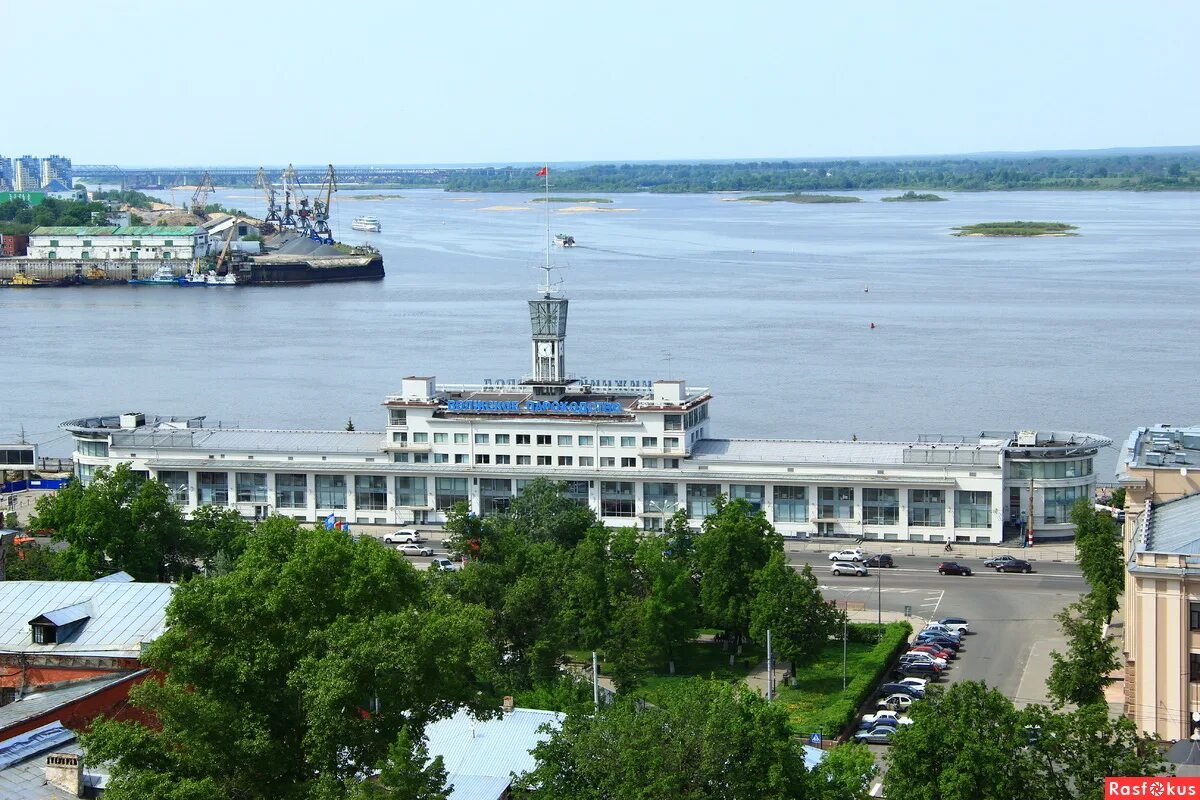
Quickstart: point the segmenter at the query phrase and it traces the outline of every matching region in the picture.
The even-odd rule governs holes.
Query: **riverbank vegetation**
[[[852,203],[861,202],[861,198],[851,196],[816,194],[793,193],[785,195],[761,195],[733,198],[739,201],[764,202],[785,202],[803,204]]]
[[[948,199],[932,193],[919,193],[909,190],[898,196],[894,196],[881,198],[883,202],[929,202],[944,201]]]
[[[0,204],[0,235],[26,235],[36,228],[46,226],[91,226],[96,224],[94,214],[106,215],[107,209],[102,202],[85,202],[47,198],[34,207],[23,200],[11,200]]]
[[[998,222],[980,223],[952,228],[955,236],[1021,237],[1054,236],[1074,236],[1077,226],[1059,222],[1014,221],[1010,222]]]
[[[163,201],[135,190],[115,190],[94,190],[91,196],[94,201],[115,201],[136,209],[150,210],[157,206],[163,206]]]

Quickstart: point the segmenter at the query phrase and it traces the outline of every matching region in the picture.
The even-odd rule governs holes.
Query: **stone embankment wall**
[[[110,278],[125,280],[137,277],[144,278],[152,276],[163,263],[169,265],[176,276],[182,276],[191,270],[196,262],[181,259],[161,260],[155,259],[123,260],[102,260],[96,259],[80,260],[13,258],[0,258],[0,280],[9,280],[18,272],[23,271],[28,277],[54,280],[83,274],[91,267],[101,268]]]

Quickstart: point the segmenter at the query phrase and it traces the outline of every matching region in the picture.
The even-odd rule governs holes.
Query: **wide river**
[[[713,435],[742,437],[905,439],[921,434],[1036,428],[1096,432],[1116,441],[1099,463],[1100,481],[1111,480],[1120,443],[1139,424],[1200,422],[1196,344],[1200,326],[1200,195],[1179,193],[950,193],[948,203],[881,203],[882,192],[858,192],[866,203],[829,205],[734,203],[719,195],[612,195],[613,203],[576,213],[555,207],[551,228],[575,236],[579,246],[551,253],[571,302],[567,347],[568,368],[573,374],[617,378],[682,378],[715,394]],[[134,410],[163,414],[202,414],[252,427],[339,429],[351,417],[359,429],[382,428],[381,401],[409,374],[427,374],[449,384],[529,372],[529,320],[525,304],[539,280],[545,237],[544,208],[521,195],[468,195],[406,190],[387,200],[353,199],[382,191],[339,193],[333,221],[345,242],[370,241],[386,256],[386,280],[279,288],[108,287],[33,291],[0,288],[0,312],[5,338],[0,364],[0,440],[24,430],[49,456],[69,451],[57,423],[76,416]],[[1065,221],[1080,226],[1078,237],[1022,239],[955,238],[951,226],[1012,219]],[[214,200],[262,216],[262,198],[245,189],[220,191]],[[379,217],[383,234],[353,233],[349,221],[362,213]]]

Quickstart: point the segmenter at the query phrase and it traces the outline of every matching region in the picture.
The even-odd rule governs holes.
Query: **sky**
[[[136,165],[229,165],[342,163],[441,164],[860,156],[1184,145],[1200,144],[1195,33],[1200,27],[1200,2],[1061,0],[1034,2],[725,2],[524,0],[389,2],[125,2],[0,0],[0,66],[7,75],[0,117],[0,155],[68,155],[77,163]]]

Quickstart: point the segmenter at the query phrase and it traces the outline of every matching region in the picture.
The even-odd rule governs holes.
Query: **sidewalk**
[[[986,559],[1001,555],[1009,555],[1035,563],[1041,562],[1076,562],[1075,546],[1073,542],[1049,543],[1028,548],[1013,544],[982,544],[954,543],[952,551],[946,552],[942,543],[911,542],[868,539],[858,543],[854,539],[818,537],[806,540],[785,539],[785,550],[792,552],[826,554],[849,548],[858,547],[871,554],[889,554],[895,556],[921,556],[946,560]]]

